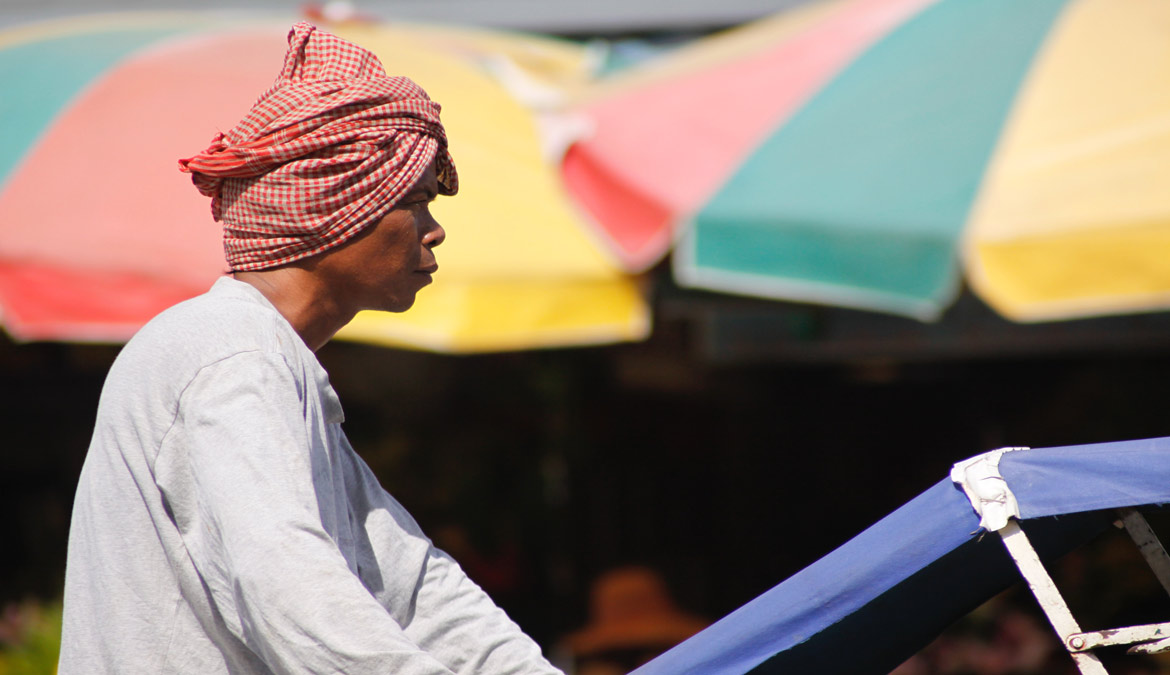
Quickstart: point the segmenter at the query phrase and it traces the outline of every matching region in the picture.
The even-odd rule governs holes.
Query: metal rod
[[[1126,653],[1133,654],[1156,654],[1170,651],[1170,638],[1158,641],[1142,643],[1129,648]]]
[[[1075,651],[1082,651],[1104,646],[1123,645],[1144,642],[1150,642],[1170,638],[1170,623],[1161,623],[1100,630],[1073,634],[1067,637],[1066,642],[1069,649]]]
[[[1117,509],[1125,528],[1150,566],[1153,572],[1165,590],[1170,594],[1170,557],[1143,515],[1135,509],[1131,508]]]
[[[1080,634],[1081,630],[1063,598],[1018,522],[1013,519],[1003,528],[998,531],[1007,549],[1065,647],[1083,675],[1109,675],[1097,656],[1093,653],[1072,651],[1069,641],[1072,636]]]

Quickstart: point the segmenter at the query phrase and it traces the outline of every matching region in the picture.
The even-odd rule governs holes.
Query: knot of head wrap
[[[409,78],[387,76],[381,62],[369,51],[301,22],[292,28],[282,74],[245,117],[230,132],[217,134],[203,153],[179,161],[180,170],[190,173],[199,192],[212,198],[212,216],[224,225],[225,254],[232,271],[263,270],[315,255],[343,243],[384,216],[408,192],[432,163],[436,164],[441,194],[452,195],[458,190],[457,176],[439,116],[440,106]]]

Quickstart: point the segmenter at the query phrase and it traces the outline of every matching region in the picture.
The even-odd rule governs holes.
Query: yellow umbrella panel
[[[288,27],[297,19],[164,12],[80,18],[0,32],[0,76],[8,96],[0,96],[0,223],[0,305],[6,330],[25,339],[124,340],[163,308],[204,291],[224,269],[219,227],[211,221],[207,202],[175,168],[175,160],[205,145],[214,128],[230,128],[278,72]],[[447,242],[437,251],[440,269],[409,313],[361,315],[342,334],[349,339],[443,351],[470,352],[613,342],[643,338],[648,330],[647,310],[635,280],[608,260],[578,221],[556,175],[543,158],[537,120],[541,106],[555,102],[559,89],[591,77],[589,50],[566,42],[494,31],[350,21],[322,27],[375,50],[391,73],[414,77],[440,104],[461,178],[461,194],[437,201],[434,213],[447,230]],[[119,157],[119,172],[107,171],[108,157]],[[68,184],[70,199],[44,198],[59,193]]]
[[[1080,0],[1071,3],[1044,47],[1024,87],[977,200],[966,236],[964,252],[969,279],[978,293],[1001,314],[1016,320],[1033,321],[1112,313],[1170,308],[1170,4],[1162,0]]]
[[[588,235],[564,193],[554,168],[544,159],[534,111],[525,106],[483,67],[482,54],[507,55],[498,43],[511,40],[511,49],[546,68],[544,82],[559,72],[569,78],[580,77],[581,61],[569,58],[571,46],[522,36],[484,38],[469,32],[464,41],[448,30],[437,43],[426,39],[429,33],[388,26],[355,24],[329,27],[332,32],[375,51],[391,74],[410,76],[443,106],[442,115],[460,176],[460,195],[438,199],[432,210],[447,232],[447,240],[437,251],[440,267],[434,284],[421,292],[414,308],[404,314],[362,313],[338,337],[379,343],[402,344],[443,351],[472,352],[611,342],[645,338],[649,327],[648,310],[634,278],[621,272]],[[465,45],[460,54],[452,45]]]

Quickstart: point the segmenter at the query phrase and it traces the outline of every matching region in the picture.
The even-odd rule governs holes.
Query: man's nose
[[[422,241],[423,245],[429,249],[442,244],[445,239],[445,231],[441,225],[436,221],[432,219],[432,225],[424,235]]]

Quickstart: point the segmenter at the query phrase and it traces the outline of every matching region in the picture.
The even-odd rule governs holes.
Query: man
[[[225,251],[233,274],[218,281],[208,293],[163,312],[127,344],[108,374],[77,494],[70,536],[60,674],[77,673],[555,673],[538,648],[444,553],[436,549],[353,451],[341,430],[342,409],[314,352],[362,309],[405,311],[437,268],[433,250],[445,235],[428,210],[433,198],[457,192],[457,178],[435,104],[409,79],[388,77],[374,54],[301,23],[292,28],[283,73],[243,121],[198,156],[181,161],[225,228]]]

